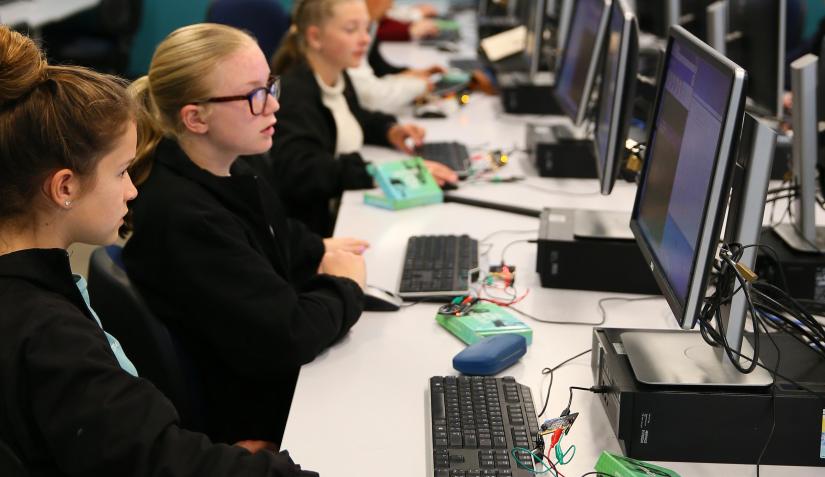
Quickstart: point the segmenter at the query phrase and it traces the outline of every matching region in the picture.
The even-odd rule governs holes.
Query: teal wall
[[[179,27],[204,21],[210,0],[144,0],[142,22],[134,40],[130,58],[129,75],[136,77],[146,74],[153,54],[157,44],[171,32]]]

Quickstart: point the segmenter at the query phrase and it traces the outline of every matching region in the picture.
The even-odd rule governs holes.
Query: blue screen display
[[[555,87],[560,106],[569,117],[576,118],[579,109],[589,99],[583,97],[585,93],[588,72],[593,56],[598,54],[598,49],[596,43],[600,21],[606,9],[605,2],[601,0],[578,0],[576,4],[567,42]]]
[[[706,205],[722,131],[724,116],[733,81],[732,72],[722,71],[706,61],[689,46],[675,40],[664,76],[665,84],[658,107],[646,161],[649,161],[642,185],[636,218],[641,232],[677,299],[684,307],[695,260],[700,231],[706,212]]]

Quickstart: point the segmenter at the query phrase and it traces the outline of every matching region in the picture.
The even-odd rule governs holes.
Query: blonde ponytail
[[[150,158],[161,139],[166,135],[160,125],[161,121],[157,113],[157,109],[151,96],[150,85],[148,76],[143,76],[132,83],[128,90],[130,94],[137,104],[138,108],[136,115],[137,130],[138,134],[137,141],[137,151],[135,159],[130,168],[130,174],[136,185],[144,182],[151,171],[152,164]]]
[[[271,69],[273,74],[280,75],[284,74],[296,64],[302,61],[304,57],[304,53],[301,44],[301,39],[297,29],[294,24],[283,39],[278,49],[274,55],[271,64]]]
[[[279,48],[273,56],[271,63],[271,68],[274,74],[280,75],[285,73],[296,64],[304,60],[306,47],[305,36],[307,29],[311,26],[320,26],[334,16],[333,9],[337,4],[355,0],[297,0],[294,5],[292,17],[293,23],[288,33],[284,37]]]

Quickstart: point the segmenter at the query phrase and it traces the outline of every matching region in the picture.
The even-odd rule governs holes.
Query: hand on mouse
[[[438,184],[439,186],[443,186],[448,183],[451,184],[456,184],[459,179],[455,171],[454,171],[445,165],[434,161],[424,160],[423,162]]]
[[[325,252],[338,251],[346,251],[360,255],[369,247],[369,243],[364,240],[348,237],[341,237],[337,238],[330,238],[322,239],[325,247]]]
[[[401,151],[408,154],[412,154],[414,147],[422,145],[425,134],[425,130],[419,126],[412,124],[395,124],[388,130],[387,135],[388,142]],[[412,145],[407,144],[408,138],[412,143]]]

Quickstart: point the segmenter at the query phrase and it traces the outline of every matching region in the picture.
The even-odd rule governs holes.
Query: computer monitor
[[[787,0],[728,0],[728,29],[726,55],[733,61],[745,68],[749,75],[747,95],[753,103],[756,112],[781,118],[783,110],[782,102],[785,89],[785,57],[786,53],[785,32]]]
[[[679,26],[671,28],[664,66],[649,134],[647,154],[631,218],[631,229],[646,261],[681,327],[688,329],[694,327],[705,295],[711,266],[719,240],[731,178],[734,146],[738,135],[744,111],[746,71],[711,48]]]
[[[736,150],[743,120],[747,74],[745,70],[714,50],[680,26],[671,28],[648,140],[648,149],[631,218],[630,227],[645,260],[680,326],[688,330],[695,325],[706,297],[714,257],[719,246],[736,164]],[[739,386],[768,386],[772,381],[770,374],[758,368],[745,375],[730,363],[739,356],[725,353],[705,345],[699,333],[678,333],[645,330],[622,334],[622,341],[636,377],[641,382],[658,385]],[[752,206],[739,211],[762,214],[769,162],[762,160],[762,196],[756,196],[761,208]],[[740,342],[745,322],[740,318],[735,334]],[[753,356],[752,352],[743,348],[742,355]],[[738,347],[731,346],[735,353],[741,352]],[[737,217],[736,224],[744,223]]]
[[[599,105],[594,133],[596,153],[596,163],[601,193],[607,196],[611,192],[620,169],[631,119],[635,90],[639,44],[638,27],[635,16],[626,4],[625,0],[613,0],[611,10],[602,71],[602,78],[599,95]]]
[[[609,0],[577,0],[575,4],[570,28],[563,52],[555,86],[553,90],[557,102],[563,112],[577,124],[582,123],[587,112],[592,87],[595,80],[609,14]]]

